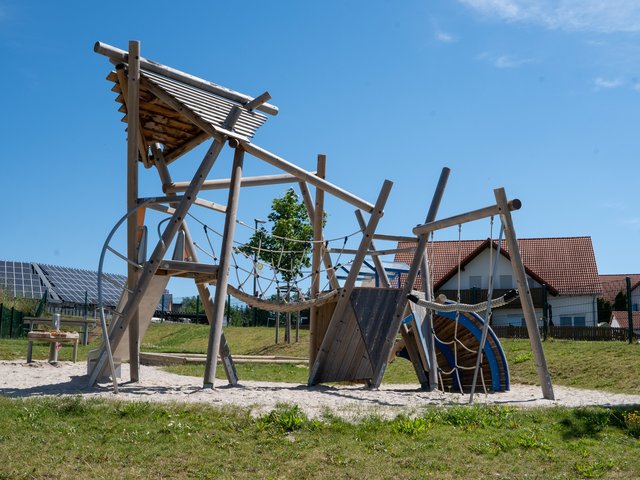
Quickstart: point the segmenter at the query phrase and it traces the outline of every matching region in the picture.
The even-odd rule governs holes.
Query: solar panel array
[[[35,271],[31,263],[0,260],[0,288],[11,295],[12,297],[31,298],[39,299],[44,295],[45,287],[39,276]]]
[[[64,302],[68,302],[82,304],[85,302],[85,294],[89,304],[97,304],[98,300],[97,283],[98,274],[94,271],[84,270],[66,267],[40,264],[40,267],[45,274],[52,288]],[[108,274],[103,274],[103,300],[105,305],[114,306],[118,303],[126,277],[122,275]]]
[[[33,298],[37,299],[42,298],[46,288],[49,288],[49,300],[56,302],[84,304],[86,295],[88,304],[96,305],[98,301],[97,288],[98,272],[52,265],[0,260],[0,289],[6,291],[11,297]],[[122,275],[110,274],[103,274],[103,299],[105,306],[116,306],[119,300],[126,277]]]

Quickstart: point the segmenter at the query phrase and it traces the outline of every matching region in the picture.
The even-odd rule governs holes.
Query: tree
[[[622,291],[620,291],[616,296],[614,301],[613,310],[618,311],[626,311],[627,309],[627,295]]]
[[[291,284],[296,282],[298,277],[302,276],[302,269],[311,267],[310,253],[312,248],[313,230],[306,208],[292,187],[281,197],[273,199],[271,211],[267,218],[271,224],[270,233],[263,225],[252,235],[248,243],[239,249],[251,259],[255,254],[259,260],[270,265],[287,285],[287,296],[291,289]],[[290,342],[290,314],[287,314],[287,327],[285,333],[285,341]]]
[[[598,323],[604,322],[608,323],[611,318],[612,307],[610,302],[602,298],[597,299]]]

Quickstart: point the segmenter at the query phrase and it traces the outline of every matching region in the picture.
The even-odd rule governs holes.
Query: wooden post
[[[228,276],[230,267],[238,204],[244,157],[244,150],[240,146],[235,150],[231,177],[231,185],[229,190],[227,212],[225,220],[221,249],[220,262],[213,307],[213,321],[210,330],[203,386],[205,388],[215,388],[214,384],[217,364],[217,358],[220,347],[224,309],[224,304],[227,292]]]
[[[519,248],[505,191],[503,188],[497,188],[494,192],[504,230],[505,236],[509,251],[508,251],[517,286],[530,341],[544,398],[553,401],[555,398],[538,328],[535,310]]]
[[[322,244],[322,259],[332,289],[338,290],[340,286],[335,273],[330,254]],[[299,182],[299,185],[305,206],[307,210],[310,219],[315,219],[315,211],[314,204],[312,200],[307,186],[305,182]]]
[[[110,343],[116,348],[127,329],[133,315],[138,308],[166,252],[182,223],[189,209],[194,202],[200,186],[215,162],[224,145],[224,140],[215,139],[203,159],[193,178],[191,189],[187,191],[178,204],[159,241],[144,267],[133,292],[129,297],[121,316],[115,321],[114,326],[109,336]],[[104,346],[102,350],[90,377],[89,384],[93,385],[106,366],[107,358],[107,352]]]
[[[428,309],[424,321],[420,327],[427,344],[426,348],[429,361],[429,370],[428,374],[429,384],[429,390],[432,391],[437,388],[438,380],[438,372],[437,357],[435,349],[435,341],[433,327],[433,311]],[[425,223],[433,222],[436,218],[450,172],[449,168],[443,167],[426,219]],[[428,301],[432,301],[432,293],[429,286],[430,282],[430,273],[428,259],[426,254],[422,256],[421,265],[421,272],[423,291]]]
[[[131,210],[137,205],[138,194],[139,122],[139,89],[140,67],[140,41],[129,41],[129,62],[127,86],[127,117],[128,121],[127,142],[127,211]],[[139,337],[140,333],[138,308],[136,308],[131,317],[129,331],[130,376],[132,382],[137,382],[139,378]],[[137,215],[132,215],[127,221],[127,257],[132,262],[137,263],[137,252],[138,222]],[[138,273],[135,267],[130,263],[128,265],[127,286],[132,292],[135,288],[138,280]]]
[[[221,340],[219,354],[229,383],[233,386],[238,386],[238,377],[227,340],[223,332],[221,335]],[[213,324],[214,315],[213,300],[211,296],[208,283],[196,283],[198,293],[202,301],[209,324]],[[166,166],[166,162],[164,158],[163,152],[156,148],[154,151],[155,163],[160,177],[163,184],[168,184],[172,183],[171,176]],[[181,229],[184,234],[185,246],[188,256],[192,262],[199,262],[198,254],[187,224],[186,219],[182,224]],[[173,207],[168,207],[165,212],[173,214]],[[230,299],[228,299],[228,318],[230,318]]]
[[[312,256],[311,298],[316,299],[320,292],[321,287],[320,270],[320,266],[322,258],[323,242],[324,204],[324,191],[316,187],[315,196],[314,216],[309,218],[313,221],[313,238],[314,242]],[[316,344],[318,331],[317,318],[318,307],[312,306],[310,309],[309,342],[309,366],[314,364],[316,353]],[[326,156],[320,153],[317,157],[317,171],[316,175],[324,179],[326,175]]]
[[[336,338],[340,338],[342,329],[339,325],[339,322],[342,318],[350,301],[350,297],[354,287],[358,275],[378,224],[384,213],[384,207],[391,190],[393,182],[385,180],[375,205],[359,246],[358,251],[352,263],[350,270],[339,297],[329,325],[329,330],[336,329]],[[311,370],[308,383],[312,385],[316,384],[322,367],[327,358],[329,348],[327,335],[325,337]]]
[[[628,324],[628,336],[629,334],[628,343],[632,345],[634,332],[633,319],[632,303],[631,292],[631,280],[628,275],[626,278],[626,288],[627,302]]]

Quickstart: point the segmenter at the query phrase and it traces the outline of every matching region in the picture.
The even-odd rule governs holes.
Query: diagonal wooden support
[[[508,247],[508,251],[513,271],[515,276],[521,304],[533,353],[544,398],[551,400],[555,399],[553,388],[538,328],[535,310],[519,248],[511,215],[511,210],[504,188],[497,188],[494,192]]]
[[[325,362],[328,362],[328,354],[334,339],[341,339],[344,330],[342,321],[352,293],[357,277],[369,248],[378,224],[383,215],[386,202],[393,184],[390,180],[385,180],[375,205],[359,246],[358,251],[353,261],[348,275],[339,297],[336,307],[334,311],[327,331],[310,372],[308,383],[310,385],[314,385],[318,383]]]
[[[189,209],[194,202],[201,185],[204,181],[224,146],[225,140],[214,140],[211,146],[205,155],[193,178],[191,187],[184,195],[178,204],[159,241],[149,259],[145,264],[134,290],[125,307],[122,315],[116,321],[109,340],[112,345],[117,345],[126,331],[140,303],[168,248],[181,225]],[[100,353],[89,383],[93,385],[105,367],[107,359],[106,353],[103,348]]]
[[[203,388],[214,388],[218,352],[220,348],[224,310],[233,245],[240,188],[244,158],[244,150],[239,146],[235,151],[231,175],[231,184],[228,197],[228,204],[224,227],[220,258],[220,264],[213,305],[212,321],[208,343],[207,356],[203,384]]]
[[[229,383],[233,386],[238,386],[238,378],[229,345],[223,332],[221,335],[219,354]],[[208,283],[200,283],[196,282],[198,293],[202,301],[209,324],[213,324],[214,320],[214,305],[209,288]],[[160,177],[163,184],[171,184],[172,180],[165,161],[163,153],[159,148],[152,146],[154,153],[155,163]],[[184,234],[185,248],[189,257],[192,262],[198,262],[199,260],[196,248],[194,243],[186,220],[184,220],[180,229]],[[157,209],[166,213],[171,214],[175,212],[175,208],[162,205],[156,205]]]

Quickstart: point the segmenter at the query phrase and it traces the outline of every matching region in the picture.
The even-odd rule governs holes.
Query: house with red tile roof
[[[616,297],[620,292],[626,293],[626,277],[630,277],[631,287],[632,311],[640,311],[640,274],[609,274],[607,275],[600,275],[600,280],[602,287],[602,298],[608,301],[613,305]]]
[[[610,320],[609,325],[614,328],[623,328],[627,329],[629,325],[629,319],[627,311],[613,311]],[[635,333],[640,333],[640,311],[632,311],[632,315],[633,327]]]
[[[551,238],[519,238],[518,243],[538,319],[541,325],[545,306],[554,325],[579,326],[597,325],[597,299],[602,292],[591,237],[555,237]],[[495,260],[494,291],[493,298],[497,297],[516,286],[510,260],[509,251],[505,241],[500,242],[488,240],[434,241],[428,243],[426,251],[429,261],[431,278],[435,295],[442,293],[452,300],[459,298],[462,303],[478,303],[487,299],[489,277]],[[493,311],[493,325],[525,325],[519,301]],[[396,253],[395,261],[410,264],[415,252]],[[414,244],[410,242],[399,242],[398,248],[409,248]],[[419,276],[415,288],[422,289],[421,280]]]

